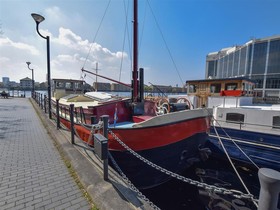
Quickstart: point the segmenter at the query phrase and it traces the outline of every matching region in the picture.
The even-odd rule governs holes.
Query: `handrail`
[[[227,120],[227,121],[222,120],[218,120],[216,119],[215,121],[226,123],[236,124],[240,125],[240,131],[242,126],[243,126],[243,127],[247,125],[249,125],[263,127],[275,129],[280,129],[280,126],[275,125],[267,126],[269,125],[258,124],[252,123],[248,123],[241,121],[237,122],[239,121],[231,121]],[[279,131],[280,133],[280,130]]]

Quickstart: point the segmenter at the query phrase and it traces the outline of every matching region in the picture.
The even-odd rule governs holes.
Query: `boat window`
[[[64,88],[64,83],[62,82],[58,82],[57,80],[56,84],[56,88]]]
[[[77,83],[74,83],[76,91],[78,88],[78,90],[82,89],[82,84],[79,82],[75,82]]]
[[[275,128],[280,129],[280,116],[273,116],[273,128]]]
[[[189,85],[189,93],[196,93],[196,85]]]
[[[212,84],[211,83],[210,88],[211,93],[220,93],[221,89],[221,84]]]
[[[226,116],[226,122],[235,123],[244,124],[244,114],[236,113],[227,113]]]
[[[201,91],[205,91],[206,89],[206,84],[204,83],[202,84],[200,84],[200,89]]]
[[[227,85],[226,83],[225,90],[237,90],[237,83],[228,83]]]
[[[71,82],[66,82],[65,84],[65,88],[68,89],[73,89],[73,83]]]

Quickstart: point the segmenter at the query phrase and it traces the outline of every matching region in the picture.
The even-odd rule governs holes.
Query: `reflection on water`
[[[178,180],[174,179],[153,189],[144,190],[143,193],[159,207],[164,210],[182,210],[195,210],[236,210],[253,210],[257,209],[251,200],[236,198],[230,195],[225,195],[218,193],[216,193],[212,190],[205,190]],[[195,180],[219,187],[238,190],[246,193],[246,192],[230,165],[224,161],[211,158],[203,163],[198,163],[184,172],[184,176]],[[258,179],[257,172],[249,169],[246,167],[236,164],[237,169],[250,192],[257,198],[259,193],[260,188]]]

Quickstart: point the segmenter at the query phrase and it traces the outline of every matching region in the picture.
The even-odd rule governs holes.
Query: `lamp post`
[[[44,37],[39,31],[39,24],[46,19],[42,16],[38,14],[32,13],[31,15],[35,21],[36,23],[36,29],[38,34],[44,39],[46,39],[47,43],[47,73],[48,91],[48,105],[49,119],[53,118],[52,117],[51,110],[51,82],[50,77],[51,79],[50,72],[50,51],[49,36]]]
[[[34,97],[34,71],[33,70],[35,69],[32,69],[29,67],[31,63],[32,62],[26,62],[26,63],[28,67],[28,69],[32,71],[32,97]]]

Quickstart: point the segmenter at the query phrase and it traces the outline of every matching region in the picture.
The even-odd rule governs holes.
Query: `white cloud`
[[[46,16],[51,18],[48,19],[53,21],[51,22],[55,22],[56,23],[64,21],[66,18],[63,13],[60,9],[59,7],[55,6],[51,7],[50,7],[45,10]]]
[[[38,50],[33,46],[23,43],[19,42],[15,42],[11,40],[7,37],[3,38],[0,38],[0,49],[2,49],[1,51],[5,48],[12,48],[20,50],[27,51],[32,54],[34,55],[38,55],[40,54]]]
[[[67,29],[60,27],[58,37],[52,37],[52,48],[61,54],[55,56],[52,61],[52,65],[53,71],[62,74],[64,67],[67,72],[66,76],[70,72],[80,76],[80,70],[83,66],[86,69],[91,70],[95,69],[96,63],[97,61],[101,69],[101,74],[111,78],[115,79],[119,78],[121,61],[123,58],[123,67],[126,69],[121,71],[125,74],[130,66],[128,58],[127,53],[119,52],[113,52],[107,48],[103,47],[97,43],[90,43],[87,39],[83,40],[80,36],[76,34],[69,29]],[[130,82],[129,74],[122,77],[123,78]],[[62,76],[61,74],[56,76]]]
[[[129,83],[130,79],[130,62],[127,53],[118,51],[115,52],[97,43],[92,43],[86,39],[83,38],[69,29],[63,28],[61,27],[57,36],[45,30],[40,29],[40,33],[44,36],[48,35],[50,38],[51,78],[63,78],[80,79],[82,67],[91,71],[95,69],[97,61],[100,70],[100,74],[116,80],[120,77],[120,70],[121,72],[121,81]],[[31,61],[31,68],[34,68],[35,81],[42,82],[46,80],[47,61],[46,60],[46,50],[44,41],[38,38],[35,42],[38,48],[29,44],[12,40],[8,37],[0,37],[0,52],[1,76],[8,76],[11,80],[19,82],[19,80],[25,77],[30,77],[30,72],[27,67],[26,61]],[[88,83],[92,83],[96,77],[88,75],[86,78]],[[27,40],[26,42],[31,41],[18,36],[18,40]],[[122,71],[120,69],[122,63]]]

